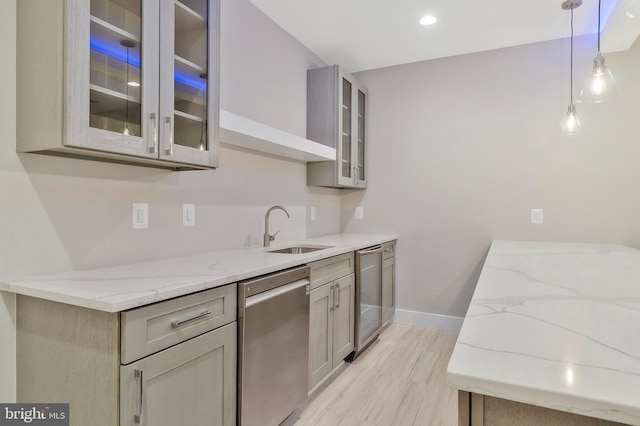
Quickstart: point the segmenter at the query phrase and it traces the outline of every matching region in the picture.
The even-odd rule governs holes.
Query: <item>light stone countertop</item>
[[[397,239],[394,235],[338,234],[275,244],[268,248],[260,247],[207,252],[202,254],[92,270],[76,271],[45,276],[18,279],[0,280],[0,290],[110,312],[117,312],[270,273]],[[268,253],[266,249],[271,250],[299,244],[318,245],[329,245],[335,247],[304,254],[286,254]]]
[[[640,425],[640,251],[623,246],[611,245],[494,241],[485,262],[448,367],[447,378],[449,385],[457,389],[618,422]]]

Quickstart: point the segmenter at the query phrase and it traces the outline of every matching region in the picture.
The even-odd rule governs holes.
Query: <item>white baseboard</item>
[[[459,332],[462,326],[464,318],[413,311],[396,309],[393,321],[395,323],[444,331]]]

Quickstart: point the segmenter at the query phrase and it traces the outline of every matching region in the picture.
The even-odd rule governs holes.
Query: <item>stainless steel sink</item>
[[[293,254],[303,254],[325,249],[334,247],[335,246],[321,245],[298,245],[296,246],[292,246],[273,250],[269,250],[268,253]]]

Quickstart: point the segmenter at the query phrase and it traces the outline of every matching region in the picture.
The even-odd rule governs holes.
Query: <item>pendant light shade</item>
[[[578,117],[576,108],[573,101],[573,39],[574,35],[573,18],[573,10],[582,4],[582,0],[567,0],[562,3],[562,8],[565,10],[570,10],[571,14],[571,33],[570,44],[571,48],[570,53],[570,103],[567,110],[566,115],[563,119],[562,124],[562,129],[564,134],[570,136],[574,135],[580,131],[580,121]]]
[[[602,56],[600,48],[600,37],[601,27],[600,23],[601,11],[601,0],[598,0],[598,37],[597,54],[593,62],[593,67],[581,91],[577,101],[580,102],[586,102],[599,103],[610,99],[620,93],[619,88],[610,70],[605,63],[605,58]]]

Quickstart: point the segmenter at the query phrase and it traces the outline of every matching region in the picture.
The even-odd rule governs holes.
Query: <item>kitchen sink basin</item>
[[[303,254],[325,249],[334,247],[335,246],[321,245],[296,245],[298,246],[293,246],[277,249],[272,250],[268,250],[269,253],[292,254]]]

